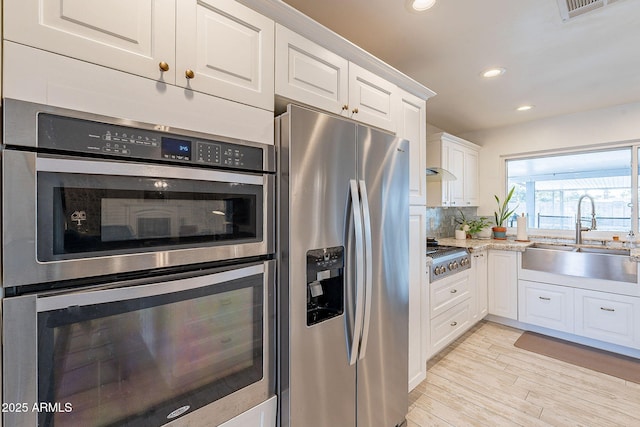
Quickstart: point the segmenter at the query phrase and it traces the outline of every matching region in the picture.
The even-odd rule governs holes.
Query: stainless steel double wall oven
[[[3,403],[27,404],[28,410],[3,413],[5,425],[82,426],[163,425],[197,410],[215,426],[274,396],[274,187],[275,155],[270,146],[7,99],[3,103],[2,193]]]

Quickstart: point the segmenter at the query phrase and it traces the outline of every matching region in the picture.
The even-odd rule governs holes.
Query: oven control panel
[[[263,148],[220,140],[208,139],[106,123],[56,115],[41,112],[38,116],[38,147],[73,152],[148,160],[254,171],[263,171]]]

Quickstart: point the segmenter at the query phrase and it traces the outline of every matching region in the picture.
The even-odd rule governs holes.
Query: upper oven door
[[[3,286],[7,287],[106,275],[126,272],[267,255],[274,251],[273,232],[274,178],[269,174],[243,173],[215,170],[43,155],[24,151],[5,149],[2,156],[3,210]]]

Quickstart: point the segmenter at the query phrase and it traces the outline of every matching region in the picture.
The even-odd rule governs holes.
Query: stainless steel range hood
[[[442,181],[450,181],[457,180],[456,176],[447,170],[442,168],[436,167],[427,167],[426,170],[427,181],[433,182]]]

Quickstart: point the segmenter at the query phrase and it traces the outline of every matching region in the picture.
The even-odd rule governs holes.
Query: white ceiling
[[[560,16],[557,0],[438,0],[433,8],[420,14],[407,12],[404,0],[284,0],[292,6],[433,90],[439,94],[428,102],[428,122],[448,132],[455,134],[503,126],[531,120],[640,101],[640,0],[619,0],[605,7],[563,22]],[[503,76],[491,80],[483,79],[479,73],[493,65],[508,69]],[[516,112],[514,108],[523,104],[534,104],[535,108],[527,112]]]

